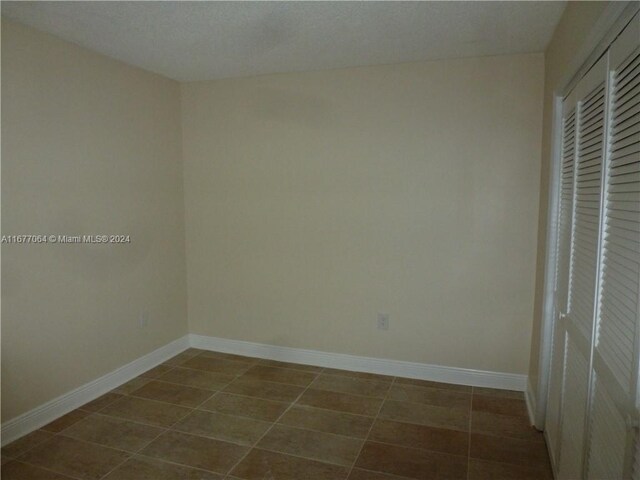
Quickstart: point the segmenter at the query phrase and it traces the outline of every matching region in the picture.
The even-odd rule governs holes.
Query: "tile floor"
[[[552,478],[543,436],[528,425],[523,393],[470,387],[320,368],[189,349],[150,371],[2,449],[2,480],[255,480],[400,480],[404,479],[541,480]]]

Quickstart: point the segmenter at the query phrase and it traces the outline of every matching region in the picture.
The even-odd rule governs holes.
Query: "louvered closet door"
[[[590,373],[590,358],[597,282],[602,178],[605,132],[605,101],[606,59],[600,59],[578,84],[564,104],[570,109],[575,103],[575,146],[573,179],[572,216],[568,268],[559,251],[558,268],[568,273],[568,277],[558,276],[558,303],[562,302],[562,293],[566,287],[568,300],[565,309],[560,305],[561,320],[558,327],[564,339],[564,359],[560,408],[559,445],[556,457],[559,478],[574,480],[582,477],[584,460],[585,419],[587,411]]]
[[[587,479],[612,480],[632,478],[639,480],[640,444],[637,427],[639,418],[638,373],[640,278],[640,17],[636,17],[609,49],[608,127],[606,156],[599,285],[593,358],[593,367],[587,431],[588,438]]]
[[[575,102],[565,102],[562,118],[562,129],[560,171],[560,195],[559,208],[557,213],[558,219],[556,266],[555,275],[555,306],[556,312],[567,312],[570,258],[570,247],[573,219],[573,196],[576,137],[576,119]],[[563,369],[565,353],[565,340],[564,326],[557,321],[553,331],[551,364],[555,367],[551,370],[545,426],[549,448],[555,465],[558,455],[559,444],[561,397],[563,382]]]

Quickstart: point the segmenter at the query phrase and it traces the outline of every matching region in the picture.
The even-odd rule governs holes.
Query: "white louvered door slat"
[[[571,262],[568,318],[575,324],[590,344],[593,323],[599,231],[602,161],[598,161],[595,165],[591,161],[594,155],[602,156],[604,136],[605,98],[605,76],[599,77],[603,67],[595,67],[591,74],[593,79],[598,76],[594,86],[590,85],[583,97],[579,99],[575,191],[576,200]]]
[[[584,420],[586,413],[586,402],[589,372],[588,367],[588,360],[568,334],[566,345],[566,352],[562,399],[563,399],[560,443],[561,447],[558,470],[560,479],[573,479],[580,478],[583,464],[583,452]]]
[[[640,435],[637,435],[634,449],[635,453],[635,462],[633,468],[632,476],[632,480],[640,480]]]
[[[640,326],[639,308],[640,300],[640,19],[636,18],[611,47],[609,53],[609,83],[607,149],[605,164],[604,202],[602,208],[602,243],[600,255],[601,272],[599,282],[593,355],[591,405],[588,414],[588,432],[586,472],[587,478],[600,480],[633,478],[640,480],[637,466],[639,461],[637,423],[639,417],[638,406],[638,357]]]
[[[625,453],[626,447],[625,438],[620,436],[619,432],[625,430],[625,421],[617,409],[614,402],[607,393],[606,389],[599,384],[596,378],[593,384],[594,392],[594,399],[592,413],[591,432],[592,438],[600,439],[599,449],[592,449],[590,452],[588,473],[587,478],[591,480],[599,480],[623,478],[612,476],[610,472],[622,472],[624,468]]]
[[[559,163],[559,178],[554,288],[556,320],[554,325],[545,432],[557,478],[561,480],[640,480],[640,264],[640,13],[636,14],[623,31],[563,101]]]
[[[570,256],[570,246],[573,217],[573,194],[576,120],[575,109],[563,114],[562,131],[562,144],[560,172],[560,196],[558,216],[558,230],[555,278],[556,292],[556,311],[561,312],[567,311]],[[563,382],[563,369],[558,368],[551,371],[549,388],[548,411],[545,421],[545,429],[548,433],[547,437],[552,452],[558,451],[559,439],[560,414]],[[552,364],[556,363],[560,365],[564,364],[565,352],[565,334],[560,325],[555,325],[552,342]]]
[[[591,350],[598,271],[598,255],[600,243],[600,222],[602,183],[602,172],[606,122],[605,115],[607,102],[606,93],[606,60],[602,59],[584,77],[565,101],[568,109],[575,103],[575,130],[574,171],[572,189],[573,206],[569,247],[565,249],[570,257],[568,265],[558,264],[558,281],[564,282],[562,271],[568,272],[567,292],[568,301],[566,306],[558,305],[562,314],[566,344],[560,412],[559,443],[557,469],[559,479],[573,480],[583,477],[585,457],[584,453],[586,418],[588,408]]]

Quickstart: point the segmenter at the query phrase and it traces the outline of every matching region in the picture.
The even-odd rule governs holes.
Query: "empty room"
[[[640,480],[640,2],[346,1],[1,1],[1,478],[12,480]]]

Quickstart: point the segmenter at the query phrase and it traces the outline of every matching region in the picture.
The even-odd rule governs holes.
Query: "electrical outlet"
[[[140,328],[144,328],[148,326],[149,322],[149,315],[148,311],[141,311],[138,318],[138,325]]]
[[[389,314],[385,313],[378,313],[377,320],[377,328],[381,330],[388,330],[389,328]]]

